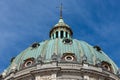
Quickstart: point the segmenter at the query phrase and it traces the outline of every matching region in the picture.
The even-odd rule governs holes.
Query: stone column
[[[58,31],[58,38],[60,38],[60,31]]]
[[[70,34],[68,34],[68,38],[70,38]]]
[[[66,32],[64,30],[63,35],[64,39],[66,36]]]
[[[54,38],[56,38],[56,33],[54,33]]]

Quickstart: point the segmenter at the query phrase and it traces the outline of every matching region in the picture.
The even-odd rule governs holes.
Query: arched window
[[[58,38],[58,30],[56,33],[56,38]]]
[[[65,31],[61,31],[61,36],[59,37],[63,38],[63,32]]]

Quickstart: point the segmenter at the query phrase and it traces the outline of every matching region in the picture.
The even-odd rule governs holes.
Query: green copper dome
[[[96,66],[99,62],[100,64],[104,63],[107,63],[110,67],[112,71],[112,72],[116,74],[118,69],[114,62],[99,48],[101,47],[96,46],[94,47],[83,41],[75,39],[72,38],[72,31],[69,26],[64,23],[62,19],[60,19],[60,21],[55,26],[50,33],[50,39],[39,43],[34,43],[34,44],[23,51],[14,59],[9,67],[6,72],[9,73],[15,68],[18,70],[22,69],[23,65],[24,65],[26,60],[30,59],[34,59],[34,63],[37,63],[38,60],[44,62],[42,63],[47,63],[53,61],[51,60],[55,60],[59,62],[70,62],[74,63],[75,62],[82,63],[84,62],[89,64],[92,65]],[[73,59],[71,56],[66,57],[65,56],[68,55],[74,55]],[[28,65],[31,63],[26,64]],[[62,34],[61,32],[62,30]],[[55,28],[56,27],[58,28]],[[65,60],[64,58],[65,57]]]

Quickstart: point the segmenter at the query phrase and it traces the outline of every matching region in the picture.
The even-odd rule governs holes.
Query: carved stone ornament
[[[17,70],[17,66],[14,62],[11,67],[11,72],[16,72]]]
[[[43,58],[40,54],[37,58],[37,63],[43,63]]]
[[[97,67],[101,67],[101,61],[98,59],[96,59],[96,65]]]
[[[85,54],[82,58],[82,63],[86,63],[87,62],[87,58]]]
[[[53,53],[53,56],[52,54],[51,58],[53,61],[57,61],[58,57],[57,54]]]

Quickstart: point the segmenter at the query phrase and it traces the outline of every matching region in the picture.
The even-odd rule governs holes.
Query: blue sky
[[[2,72],[10,63],[11,58],[17,55],[22,51],[28,47],[34,42],[38,41],[40,42],[44,40],[49,39],[49,32],[52,27],[58,22],[59,16],[59,9],[55,7],[60,7],[60,1],[58,0],[0,0],[0,63],[1,61],[0,68],[0,72]],[[120,0],[62,0],[64,6],[63,13],[63,17],[65,22],[69,25],[70,25],[74,33],[74,38],[75,38],[79,40],[83,40],[94,46],[95,45],[99,45],[106,54],[120,67],[120,36],[119,38],[120,30],[120,4]]]

